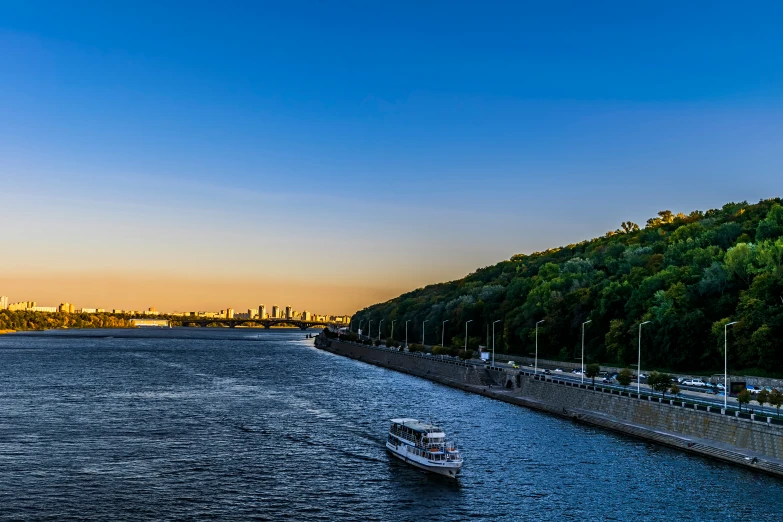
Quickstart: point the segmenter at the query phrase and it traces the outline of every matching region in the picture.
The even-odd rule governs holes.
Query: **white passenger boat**
[[[386,444],[387,448],[393,455],[410,464],[419,468],[446,476],[456,478],[461,470],[463,461],[454,443],[446,440],[446,435],[440,427],[410,418],[391,419],[388,439]]]

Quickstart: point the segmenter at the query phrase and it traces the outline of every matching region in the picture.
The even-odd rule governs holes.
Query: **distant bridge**
[[[317,326],[330,327],[346,327],[346,324],[309,320],[310,321],[280,318],[255,319],[214,318],[180,317],[175,319],[171,322],[178,322],[183,326],[196,326],[205,327],[209,325],[220,325],[232,328],[242,325],[255,324],[260,325],[267,329],[279,325],[298,327],[302,330]]]

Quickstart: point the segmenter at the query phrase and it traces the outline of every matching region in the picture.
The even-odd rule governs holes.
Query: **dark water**
[[[34,520],[173,520],[177,519],[346,520],[783,520],[783,481],[572,423],[319,351],[298,331],[219,330],[173,329],[0,336],[0,518]],[[461,446],[465,460],[464,476],[457,482],[420,472],[388,457],[383,446],[389,417],[412,416],[440,421]]]

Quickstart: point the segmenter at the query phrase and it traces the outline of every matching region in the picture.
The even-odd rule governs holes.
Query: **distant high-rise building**
[[[285,318],[288,319],[293,319],[292,309],[291,306],[286,306],[285,309]]]
[[[272,310],[272,318],[279,318],[280,316],[280,311],[279,306],[275,305],[273,305]]]
[[[302,312],[302,318],[304,321],[308,321],[311,320],[311,313],[305,310],[306,311]]]
[[[228,308],[226,311],[226,318],[230,319],[234,317],[234,309],[232,308]]]
[[[258,311],[254,309],[248,309],[247,316],[248,319],[253,319],[257,317],[258,315]]]
[[[258,317],[261,319],[265,319],[266,317],[266,310],[265,305],[261,304],[258,308]]]
[[[73,305],[69,303],[61,303],[58,308],[58,311],[62,313],[72,313],[73,311]]]
[[[4,309],[8,308],[8,297],[6,296],[0,296],[0,309]]]

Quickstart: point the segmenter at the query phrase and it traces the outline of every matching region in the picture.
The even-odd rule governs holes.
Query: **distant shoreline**
[[[4,329],[0,329],[0,335],[5,334],[15,333],[16,331],[17,330]]]

